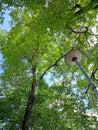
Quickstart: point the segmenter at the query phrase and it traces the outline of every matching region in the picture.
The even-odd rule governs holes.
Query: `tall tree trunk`
[[[28,101],[26,110],[24,116],[24,117],[21,128],[23,130],[28,130],[29,124],[29,120],[31,116],[32,111],[32,107],[34,103],[35,98],[35,94],[36,82],[36,68],[34,68],[33,71],[33,79],[32,86],[30,94]]]

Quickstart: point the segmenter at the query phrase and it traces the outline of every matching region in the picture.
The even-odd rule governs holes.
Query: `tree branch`
[[[96,70],[93,70],[91,75],[91,79],[93,79],[97,81],[98,81],[98,79],[96,79],[96,74],[98,70],[98,69],[94,69]]]
[[[83,7],[79,4],[76,3],[75,7],[74,5],[74,10],[76,15],[79,15],[85,12],[90,10],[94,10],[98,9],[98,4],[96,0],[91,0],[89,4],[84,7]]]
[[[47,72],[49,70],[53,67],[57,65],[57,63],[67,54],[65,54],[63,55],[56,60],[55,63],[54,63],[45,70],[40,77],[41,80]]]
[[[85,27],[85,30],[81,31],[82,30],[79,31],[75,30],[70,27],[67,27],[74,33],[79,34],[86,33],[88,31],[88,27]]]
[[[95,76],[98,70],[98,69],[94,69],[91,74],[91,77],[89,77],[93,80],[94,80],[98,81],[98,79],[96,79],[96,76]],[[86,89],[85,94],[87,94],[90,87],[90,83]],[[95,85],[94,84],[94,86],[95,86]]]

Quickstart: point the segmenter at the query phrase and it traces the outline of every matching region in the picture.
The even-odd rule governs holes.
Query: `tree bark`
[[[30,94],[27,105],[26,111],[25,112],[24,117],[21,128],[23,130],[28,130],[29,126],[29,120],[31,116],[32,111],[32,107],[34,103],[35,98],[35,94],[36,82],[36,68],[34,68],[33,71],[33,79],[32,86]]]

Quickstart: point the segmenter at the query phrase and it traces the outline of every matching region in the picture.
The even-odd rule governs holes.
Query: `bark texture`
[[[36,82],[36,68],[34,68],[33,71],[33,79],[32,86],[30,94],[28,101],[26,110],[24,116],[24,117],[21,128],[23,130],[28,130],[29,128],[29,120],[31,116],[32,112],[32,107],[34,103],[35,98],[35,94]]]

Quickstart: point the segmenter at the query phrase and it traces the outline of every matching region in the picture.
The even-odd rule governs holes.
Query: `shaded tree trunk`
[[[32,86],[30,94],[28,101],[26,110],[24,116],[24,117],[21,128],[23,130],[28,130],[29,126],[29,120],[31,116],[32,112],[32,107],[34,103],[35,98],[35,94],[36,82],[36,68],[34,68],[33,71],[33,79]]]

